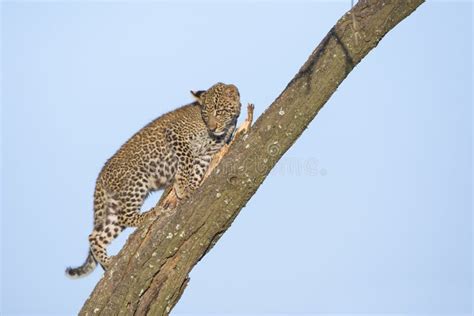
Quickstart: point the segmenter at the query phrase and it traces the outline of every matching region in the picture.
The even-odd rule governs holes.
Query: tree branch
[[[167,315],[177,302],[189,281],[188,274],[194,266],[213,246],[252,196],[281,157],[296,140],[345,78],[367,53],[376,46],[383,36],[417,8],[424,0],[361,0],[352,10],[345,14],[329,32],[285,89],[257,121],[248,134],[237,139],[221,162],[191,198],[178,205],[176,209],[148,222],[133,233],[122,250],[117,256],[111,269],[107,271],[81,310],[80,315]]]

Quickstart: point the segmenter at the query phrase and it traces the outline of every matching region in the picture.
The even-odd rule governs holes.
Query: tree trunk
[[[188,274],[200,259],[209,251],[231,224],[239,212],[253,195],[280,158],[297,139],[344,79],[369,51],[374,48],[383,36],[417,8],[424,0],[361,0],[339,20],[317,47],[303,66],[280,95],[257,121],[248,134],[237,139],[221,162],[191,198],[178,205],[176,209],[147,223],[132,234],[124,247],[116,257],[110,270],[106,272],[81,310],[80,315],[167,315],[178,301],[189,280]]]

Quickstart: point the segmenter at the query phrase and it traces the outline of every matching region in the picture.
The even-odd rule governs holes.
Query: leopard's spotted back
[[[87,260],[80,268],[67,268],[67,274],[72,277],[80,277],[92,271],[97,261],[107,270],[110,260],[106,252],[106,246],[126,227],[137,227],[150,212],[140,213],[140,209],[148,194],[172,184],[176,195],[179,200],[187,198],[200,184],[213,156],[232,136],[241,107],[238,89],[233,85],[218,83],[205,91],[191,92],[196,98],[196,102],[184,106],[166,114],[151,122],[132,137],[107,161],[97,179],[94,197],[94,228],[89,237],[90,251]]]

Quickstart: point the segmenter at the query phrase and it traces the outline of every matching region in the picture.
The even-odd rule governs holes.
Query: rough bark
[[[123,249],[117,256],[112,267],[99,282],[81,310],[80,315],[167,315],[179,300],[189,280],[188,274],[194,266],[213,246],[252,196],[281,157],[296,140],[345,78],[369,51],[375,47],[384,35],[415,10],[424,0],[362,0],[341,18],[329,32],[285,89],[257,121],[248,134],[237,139],[221,162],[192,197],[178,206],[173,212],[169,212],[139,228],[132,234]]]

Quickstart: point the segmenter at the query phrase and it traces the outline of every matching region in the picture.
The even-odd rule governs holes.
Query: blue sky
[[[188,287],[173,313],[177,314],[354,313],[470,314],[473,300],[472,261],[472,2],[428,2],[389,33],[346,79],[296,144],[289,150],[213,250],[193,269]],[[30,2],[10,1],[2,3],[2,96],[1,305],[1,315],[76,314],[103,273],[99,268],[86,279],[72,281],[64,277],[64,267],[82,263],[87,252],[87,237],[92,227],[92,199],[94,181],[103,164],[134,132],[159,115],[191,101],[189,90],[205,89],[218,81],[237,84],[244,103],[254,102],[257,116],[275,99],[335,22],[349,7],[350,1],[186,2],[87,2]],[[116,253],[127,238],[125,233],[111,248]],[[143,208],[151,207],[160,195],[155,193]]]

